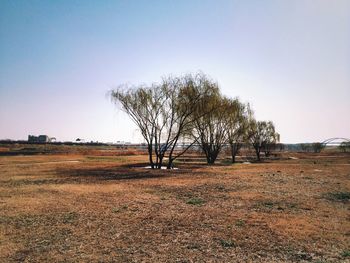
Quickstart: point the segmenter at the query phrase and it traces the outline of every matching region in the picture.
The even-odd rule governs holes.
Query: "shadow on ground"
[[[94,182],[98,181],[115,180],[130,180],[147,179],[169,177],[173,177],[188,173],[195,174],[197,170],[204,166],[193,166],[195,165],[179,167],[179,169],[144,169],[148,165],[144,163],[137,163],[130,165],[115,166],[99,167],[80,167],[58,168],[56,170],[56,174],[62,179],[70,181],[70,182],[75,181],[79,182],[83,181]]]

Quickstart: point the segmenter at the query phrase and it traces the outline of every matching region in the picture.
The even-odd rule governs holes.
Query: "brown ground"
[[[312,154],[286,154],[302,158],[295,160],[282,159],[267,163],[205,166],[207,165],[179,164],[180,170],[164,171],[153,171],[136,167],[146,160],[146,156],[116,156],[48,155],[0,157],[0,262],[241,262],[350,262],[350,155],[343,154],[316,156]]]

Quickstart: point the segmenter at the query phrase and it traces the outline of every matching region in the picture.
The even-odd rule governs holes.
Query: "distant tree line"
[[[149,163],[152,168],[160,168],[166,163],[168,169],[172,168],[174,160],[181,156],[194,144],[199,145],[206,158],[208,164],[214,164],[218,156],[225,145],[230,145],[231,156],[233,163],[242,145],[248,143],[253,146],[258,160],[261,161],[261,151],[267,156],[271,153],[272,146],[279,142],[280,137],[271,121],[257,121],[249,104],[242,103],[238,98],[230,98],[221,94],[218,83],[212,80],[203,73],[198,73],[175,77],[171,76],[163,78],[161,82],[148,85],[140,85],[136,86],[122,85],[111,92],[111,97],[132,120],[137,126],[147,145]],[[186,142],[186,147],[179,151],[177,145]]]
[[[339,149],[343,152],[350,152],[350,142],[343,142],[339,145]]]
[[[305,152],[309,152],[320,153],[325,147],[325,145],[319,142],[316,142],[312,143],[303,143],[299,144],[300,150]]]
[[[305,152],[309,152],[320,153],[326,146],[326,144],[324,143],[319,142],[315,142],[313,143],[304,143],[296,144],[295,146],[296,150],[299,150]],[[341,152],[350,152],[350,142],[346,141],[342,141],[337,147]]]

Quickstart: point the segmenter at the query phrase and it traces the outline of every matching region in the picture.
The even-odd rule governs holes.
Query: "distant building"
[[[49,136],[45,135],[33,136],[35,135],[28,135],[28,142],[37,143],[46,143],[51,142],[51,138]]]

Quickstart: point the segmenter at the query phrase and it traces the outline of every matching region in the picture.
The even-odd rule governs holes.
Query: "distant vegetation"
[[[350,142],[343,142],[339,145],[339,149],[343,152],[350,152]]]
[[[229,143],[231,150],[232,162],[235,162],[235,157],[243,143],[249,143],[254,147],[258,161],[262,150],[267,156],[270,154],[271,146],[278,142],[280,137],[271,121],[257,121],[254,116],[249,104],[242,103],[238,98],[229,98],[221,94],[218,83],[212,80],[204,74],[200,73],[174,77],[163,78],[161,83],[154,83],[148,86],[142,85],[136,86],[122,85],[110,93],[112,100],[120,105],[122,110],[127,113],[139,129],[147,145],[150,167],[160,169],[167,158],[167,169],[172,168],[173,162],[195,144],[199,145],[205,155],[208,164],[214,164],[224,145]],[[187,145],[180,152],[177,146],[181,143]]]
[[[319,142],[315,142],[313,143],[305,143],[299,144],[300,149],[303,151],[308,152],[312,152],[317,153],[321,152],[321,150],[325,148],[325,145]]]

